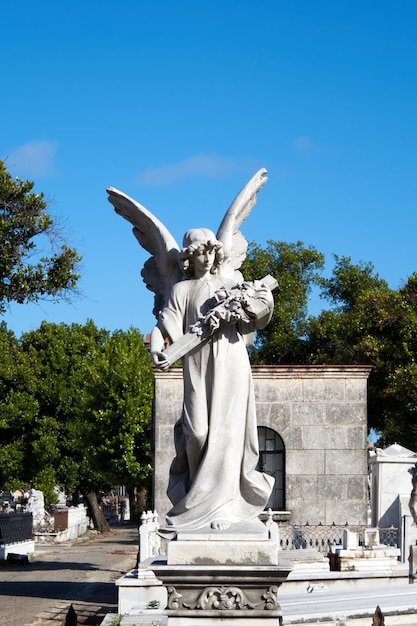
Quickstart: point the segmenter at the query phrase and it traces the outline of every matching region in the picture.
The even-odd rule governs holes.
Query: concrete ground
[[[79,624],[100,624],[108,613],[117,614],[117,589],[114,583],[117,579],[135,566],[137,553],[138,535],[136,526],[119,526],[112,528],[111,534],[101,535],[93,531],[88,531],[82,538],[61,544],[36,544],[35,554],[31,556],[29,565],[0,565],[0,626],[56,626],[65,624],[65,618],[71,604],[76,612]]]
[[[307,617],[303,622],[293,622],[284,617],[282,626],[373,626],[372,616],[358,618],[342,618],[330,619],[327,617],[312,620]],[[117,626],[167,626],[167,618],[161,614],[149,615],[142,615],[121,616]],[[384,626],[417,626],[417,613],[405,615],[386,615],[384,618]],[[102,623],[102,626],[113,626],[116,616],[112,614],[108,614]],[[233,623],[223,619],[220,623],[224,626],[233,626]],[[275,621],[271,620],[271,625],[279,626],[277,617]],[[256,626],[256,620],[254,620],[254,626]]]
[[[282,626],[373,626],[372,616],[358,618],[342,618],[333,619],[325,618],[318,620],[311,620],[307,618],[301,622],[293,622],[289,621],[284,617]],[[160,614],[154,615],[137,615],[120,617],[119,626],[167,626],[167,618]],[[408,615],[389,615],[384,617],[384,626],[417,626],[417,613]],[[108,614],[102,623],[102,626],[114,626],[115,615]],[[233,626],[233,623],[223,619],[222,626]],[[275,621],[271,620],[271,625],[280,626],[278,622],[278,617]],[[253,620],[255,626],[257,620]]]
[[[110,535],[101,535],[90,531],[78,540],[62,544],[37,545],[35,553],[30,559],[29,565],[0,565],[0,626],[63,626],[69,608],[72,604],[80,624],[105,625],[113,624],[117,614],[117,588],[114,581],[135,567],[137,552],[138,534],[136,526],[119,526],[112,528]],[[281,598],[284,616],[284,626],[316,626],[371,626],[372,618],[369,614],[358,619],[347,618],[331,619],[325,613],[330,599],[326,593],[318,595],[310,594],[302,601],[304,618],[298,622],[289,613],[284,597]],[[164,626],[166,618],[156,610],[155,615],[125,616],[120,621],[121,626],[130,624]],[[391,613],[385,617],[385,626],[417,626],[417,614],[396,615]],[[323,605],[323,617],[308,618],[308,599],[315,602],[320,601]],[[290,594],[286,597],[287,603],[296,599]],[[409,588],[417,593],[417,584]],[[381,607],[386,606],[380,601]]]

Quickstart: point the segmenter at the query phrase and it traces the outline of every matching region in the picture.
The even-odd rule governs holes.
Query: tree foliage
[[[374,367],[369,380],[368,409],[369,425],[382,433],[381,444],[388,444],[397,441],[408,447],[417,449],[416,413],[417,409],[417,274],[413,274],[399,290],[389,289],[388,284],[374,273],[372,265],[352,265],[349,258],[336,259],[337,263],[331,279],[324,281],[325,293],[337,307],[329,311],[324,311],[317,317],[310,320],[307,352],[311,363],[338,363],[369,364]]]
[[[27,470],[28,460],[31,456],[32,448],[31,432],[38,415],[38,404],[33,394],[34,390],[34,379],[30,361],[20,348],[19,343],[13,332],[7,329],[6,325],[3,321],[0,325],[0,469],[0,483],[3,489],[12,489],[27,482],[28,475]]]
[[[96,467],[100,469],[103,480],[110,484],[124,484],[129,488],[149,483],[151,476],[150,451],[150,431],[153,391],[153,377],[150,358],[140,333],[132,328],[126,332],[116,330],[107,340],[93,367],[89,367],[89,391],[88,408],[91,416],[89,440]]]
[[[76,324],[69,325],[63,324],[57,325],[43,322],[39,329],[22,335],[21,349],[31,362],[35,371],[36,384],[34,392],[39,408],[37,423],[33,425],[33,438],[36,449],[32,457],[33,467],[31,473],[38,483],[43,474],[44,479],[39,487],[43,490],[47,499],[51,497],[53,487],[57,484],[70,490],[79,484],[84,461],[84,434],[80,427],[81,420],[88,422],[88,415],[85,410],[88,399],[88,361],[95,361],[95,355],[101,350],[108,335],[107,331],[99,331],[91,321],[83,326]],[[97,485],[101,482],[98,478]]]
[[[247,257],[242,268],[242,272],[246,280],[260,279],[267,274],[274,276],[278,282],[278,287],[274,292],[274,314],[270,323],[265,329],[257,333],[255,347],[252,353],[252,361],[256,363],[295,363],[302,359],[299,347],[300,337],[304,336],[308,309],[308,299],[312,289],[318,282],[320,277],[319,273],[324,264],[324,256],[312,247],[305,247],[301,242],[293,243],[268,241],[266,248],[262,248],[254,243],[249,244]]]
[[[51,501],[55,485],[78,490],[87,497],[98,515],[97,493],[115,484],[122,484],[128,487],[149,487],[151,473],[150,436],[153,378],[149,355],[138,330],[133,329],[111,333],[97,328],[91,320],[84,325],[51,324],[43,322],[39,329],[23,335],[20,342],[2,325],[0,337],[7,358],[3,360],[0,381],[2,420],[0,424],[0,485],[30,484],[43,490],[47,501]],[[104,520],[95,518],[96,526],[105,530]]]
[[[34,183],[17,178],[13,179],[7,170],[4,162],[0,160],[0,314],[5,312],[8,302],[23,303],[48,298],[55,300],[67,297],[69,293],[75,289],[79,277],[77,266],[80,258],[75,251],[63,243],[63,238],[56,223],[47,211],[47,205],[43,194],[33,193]]]
[[[245,271],[245,277],[259,277],[269,272],[279,280],[273,320],[268,328],[258,335],[252,361],[271,364],[284,363],[329,364],[368,364],[373,366],[369,381],[368,404],[368,425],[382,433],[380,443],[386,445],[396,441],[417,450],[417,274],[413,274],[399,290],[390,289],[386,281],[379,277],[371,263],[352,264],[350,257],[335,257],[335,265],[329,279],[320,275],[322,256],[315,257],[312,250],[286,244],[269,242],[265,250],[253,245],[249,253],[250,272]],[[312,285],[318,285],[322,296],[331,306],[316,316],[306,317],[307,299]],[[282,263],[288,256],[290,263]]]

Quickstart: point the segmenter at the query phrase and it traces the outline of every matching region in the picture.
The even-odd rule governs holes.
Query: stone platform
[[[228,529],[214,531],[209,528],[177,533],[174,539],[169,542],[166,557],[157,557],[141,564],[138,570],[119,581],[119,613],[139,614],[143,616],[149,612],[166,616],[168,626],[210,626],[218,623],[223,626],[276,625],[282,623],[282,614],[278,599],[278,588],[287,578],[291,568],[287,563],[278,563],[278,548],[276,539],[270,538],[267,527],[257,519],[249,524],[232,526]]]
[[[271,538],[265,525],[256,519],[246,524],[236,524],[224,530],[203,529],[178,532],[175,540],[169,543],[166,562],[152,563],[150,567],[158,579],[162,581],[167,591],[167,606],[164,612],[168,619],[168,626],[190,625],[233,624],[237,626],[244,626],[255,621],[258,625],[279,623],[282,614],[278,599],[278,587],[286,580],[290,570],[287,565],[278,566],[278,543]]]

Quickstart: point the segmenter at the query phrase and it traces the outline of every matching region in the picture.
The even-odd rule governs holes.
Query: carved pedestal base
[[[267,528],[257,519],[244,524],[236,524],[222,531],[203,529],[179,532],[176,538],[169,543],[167,560],[155,561],[149,566],[167,590],[167,606],[164,613],[168,618],[168,626],[254,626],[282,624],[282,614],[278,599],[278,588],[287,579],[290,569],[286,564],[278,564],[278,553],[277,538],[271,539]]]
[[[151,568],[167,589],[168,597],[167,607],[164,613],[168,616],[168,625],[173,626],[187,624],[191,626],[217,624],[240,626],[255,622],[259,626],[266,622],[270,625],[280,623],[281,611],[278,599],[278,588],[287,578],[289,569],[271,565],[264,566],[255,564],[242,566],[236,565],[222,566],[170,565],[161,562],[152,564]]]

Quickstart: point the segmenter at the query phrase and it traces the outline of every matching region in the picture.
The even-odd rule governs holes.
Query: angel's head
[[[216,273],[219,266],[223,261],[224,257],[223,248],[223,244],[219,241],[211,230],[202,228],[192,229],[186,232],[183,239],[183,248],[180,253],[180,263],[183,271],[188,278],[194,276],[194,266],[193,257],[208,250],[213,253],[213,262],[210,269],[210,273]]]

